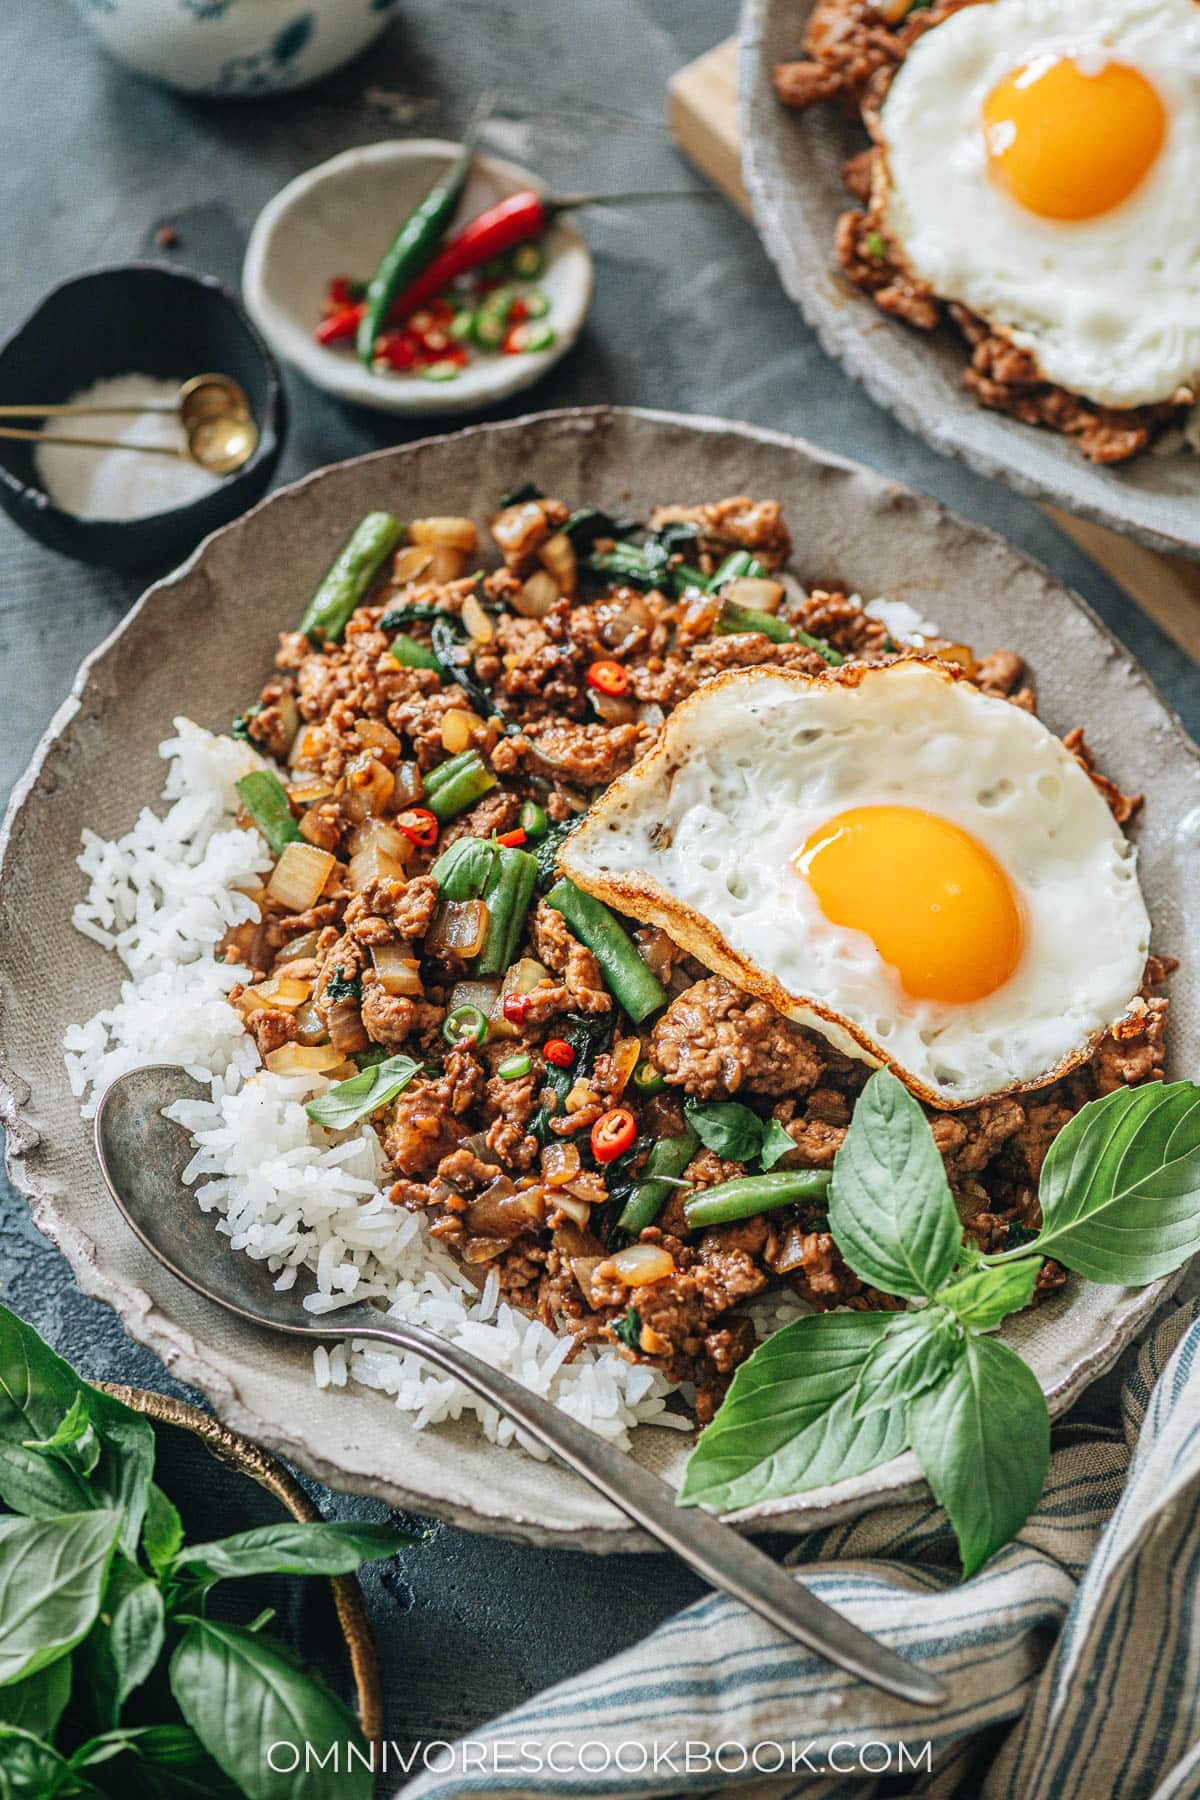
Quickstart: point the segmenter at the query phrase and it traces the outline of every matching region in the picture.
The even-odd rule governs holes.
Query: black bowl
[[[137,373],[180,381],[200,372],[221,372],[243,387],[260,435],[251,460],[208,495],[171,510],[128,521],[83,519],[56,506],[37,482],[32,442],[0,439],[0,504],[23,529],[54,549],[85,561],[130,568],[166,567],[188,554],[203,537],[251,507],[263,494],[279,455],[287,417],[278,365],[237,299],[216,280],[147,263],[132,263],[83,274],[54,289],[0,349],[0,404],[60,403],[102,378]],[[101,435],[102,421],[81,421],[81,433]]]

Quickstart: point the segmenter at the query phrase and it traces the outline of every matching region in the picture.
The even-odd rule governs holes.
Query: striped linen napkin
[[[954,1542],[944,1514],[932,1504],[899,1505],[802,1538],[791,1556],[813,1591],[906,1656],[943,1676],[951,1698],[941,1711],[925,1711],[891,1699],[787,1642],[739,1605],[717,1594],[697,1603],[629,1650],[498,1719],[401,1789],[406,1800],[528,1796],[553,1800],[737,1793],[738,1800],[824,1800],[910,1792],[957,1800],[1200,1800],[1200,1300],[1168,1309],[1138,1351],[1128,1353],[1110,1423],[1060,1425],[1050,1475],[1038,1509],[1014,1541],[965,1586],[956,1581]]]

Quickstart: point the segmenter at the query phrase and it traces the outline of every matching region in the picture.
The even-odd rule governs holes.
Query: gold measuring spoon
[[[122,405],[0,405],[0,418],[96,417],[150,413],[178,418],[186,438],[183,446],[150,445],[58,434],[44,441],[69,447],[122,450],[159,455],[192,462],[217,475],[227,475],[244,466],[256,449],[259,436],[244,392],[236,380],[220,374],[210,373],[193,377],[182,385],[174,404]],[[0,438],[36,441],[44,437],[40,431],[0,425]]]

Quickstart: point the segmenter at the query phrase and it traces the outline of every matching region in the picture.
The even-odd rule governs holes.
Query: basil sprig
[[[750,1108],[739,1102],[699,1102],[685,1101],[686,1117],[702,1143],[724,1159],[745,1163],[757,1162],[762,1171],[770,1171],[783,1155],[795,1149],[795,1142],[775,1118],[764,1120]]]
[[[394,1099],[420,1070],[422,1065],[406,1055],[400,1054],[370,1065],[354,1076],[335,1085],[305,1105],[307,1114],[315,1122],[333,1130],[346,1130]]]
[[[206,1616],[207,1594],[217,1581],[269,1573],[343,1574],[413,1541],[383,1526],[359,1522],[280,1523],[187,1547],[178,1511],[152,1480],[156,1444],[147,1420],[85,1383],[18,1318],[0,1307],[0,1489],[12,1515],[0,1517],[0,1792],[16,1797],[170,1795],[172,1800],[258,1800],[295,1791],[290,1777],[266,1774],[265,1749],[277,1739],[313,1743],[321,1758],[303,1779],[309,1800],[369,1800],[372,1788],[367,1748],[355,1718],[335,1695],[260,1627],[222,1624]],[[335,1745],[352,1745],[358,1754],[340,1773],[330,1752]],[[121,1722],[131,1696],[136,1723]]]
[[[1119,1090],[1083,1107],[1054,1140],[1040,1175],[1041,1231],[1011,1249],[986,1256],[964,1238],[942,1160],[921,1107],[893,1075],[881,1069],[867,1081],[833,1168],[829,1227],[847,1264],[868,1285],[920,1306],[899,1312],[830,1312],[801,1319],[774,1334],[738,1369],[726,1400],[689,1460],[680,1502],[728,1510],[846,1480],[911,1447],[958,1540],[964,1575],[969,1576],[1017,1533],[1037,1502],[1049,1466],[1049,1414],[1038,1380],[1014,1350],[985,1334],[1030,1302],[1045,1256],[1092,1280],[1138,1286],[1174,1271],[1200,1250],[1200,1086],[1186,1082]],[[698,1113],[719,1114],[723,1144],[743,1122],[723,1107],[688,1110],[703,1139]]]

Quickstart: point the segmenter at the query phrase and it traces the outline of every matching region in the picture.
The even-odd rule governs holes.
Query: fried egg
[[[1004,700],[986,696],[942,663],[909,659],[875,667],[852,665],[814,677],[792,670],[738,669],[704,685],[672,714],[657,745],[595,804],[560,850],[560,863],[577,884],[634,918],[659,926],[702,962],[863,1061],[889,1064],[919,1097],[951,1109],[991,1095],[1042,1085],[1085,1058],[1139,992],[1151,930],[1136,876],[1136,853],[1079,763],[1038,719]]]
[[[1045,379],[1100,404],[1121,408],[1191,397],[1200,379],[1200,214],[1195,201],[1200,155],[1200,7],[1192,0],[995,0],[957,12],[917,41],[895,76],[873,129],[880,146],[878,220],[909,268],[941,298],[960,302],[1034,356]]]

